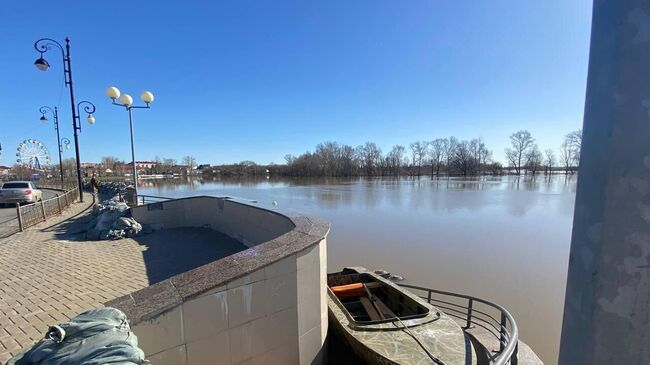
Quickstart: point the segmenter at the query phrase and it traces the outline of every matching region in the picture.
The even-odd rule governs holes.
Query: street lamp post
[[[76,160],[77,174],[80,201],[83,202],[83,190],[81,172],[81,165],[79,149],[78,131],[81,131],[81,125],[76,123],[79,121],[78,106],[75,110],[75,101],[73,87],[73,81],[72,76],[69,38],[65,38],[65,47],[55,40],[48,38],[43,38],[36,41],[34,45],[35,49],[40,53],[40,57],[33,63],[40,71],[47,71],[50,66],[48,61],[43,57],[45,53],[53,47],[59,48],[63,57],[63,65],[65,85],[69,87],[71,111],[72,111],[73,132],[74,136]],[[90,115],[88,119],[89,123],[92,115]],[[94,104],[91,110],[95,111]],[[92,124],[94,122],[94,116]]]
[[[60,176],[62,188],[64,188],[64,177],[62,161],[62,154],[63,152],[62,145],[63,142],[68,150],[69,148],[70,140],[66,138],[61,139],[59,130],[58,117],[58,111],[57,107],[51,108],[47,106],[42,106],[39,110],[42,115],[39,120],[44,123],[48,121],[46,114],[48,113],[52,115],[54,120],[54,125],[57,137],[58,149],[59,162],[60,168]]]
[[[137,106],[133,105],[133,98],[128,94],[121,94],[119,89],[115,87],[109,87],[106,91],[107,96],[112,100],[112,104],[123,107],[127,110],[129,115],[131,144],[132,160],[132,167],[133,183],[135,191],[135,203],[138,204],[138,182],[134,142],[134,133],[132,109],[148,109],[153,101],[155,96],[151,92],[147,91],[142,92],[140,96],[141,100],[145,103],[145,106]],[[119,102],[115,101],[119,99]]]

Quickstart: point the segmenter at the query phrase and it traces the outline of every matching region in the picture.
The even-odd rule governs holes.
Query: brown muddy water
[[[513,314],[519,326],[521,338],[531,346],[546,364],[557,364],[575,194],[575,176],[556,175],[550,178],[539,176],[535,178],[495,177],[460,179],[403,178],[399,179],[227,180],[182,179],[142,181],[141,194],[171,197],[201,195],[232,196],[258,200],[260,205],[269,206],[275,201],[278,208],[298,210],[331,221],[332,228],[328,241],[328,271],[336,271],[345,266],[363,266],[374,269],[383,269],[405,277],[408,283],[478,296],[501,304]]]

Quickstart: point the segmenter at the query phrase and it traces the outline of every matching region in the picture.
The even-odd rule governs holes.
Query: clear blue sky
[[[40,105],[59,105],[63,135],[72,138],[68,93],[64,90],[61,57],[53,50],[46,55],[52,66],[49,72],[38,72],[32,64],[38,55],[32,44],[40,37],[71,38],[74,80],[77,100],[91,99],[97,107],[95,126],[84,125],[80,140],[83,161],[97,161],[107,154],[130,160],[127,112],[111,105],[103,90],[113,84],[137,97],[142,90],[151,90],[157,96],[151,110],[136,110],[136,158],[195,156],[199,163],[221,163],[253,160],[261,163],[282,162],[284,154],[311,151],[318,142],[332,140],[354,145],[373,140],[386,152],[393,145],[454,135],[460,138],[483,137],[497,160],[501,160],[511,132],[528,128],[537,139],[541,149],[558,148],[563,134],[581,127],[586,79],[591,11],[590,0],[332,1],[135,1],[131,2],[63,1],[5,1],[0,12],[0,69],[3,93],[0,99],[0,141],[4,149],[0,164],[13,164],[15,147],[25,138],[41,139],[55,156],[56,140],[52,126],[38,123]]]

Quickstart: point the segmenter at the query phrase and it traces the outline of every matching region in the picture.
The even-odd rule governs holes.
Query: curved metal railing
[[[494,365],[518,365],[518,327],[513,317],[504,307],[486,300],[466,295],[421,287],[407,284],[398,284],[409,289],[416,295],[442,310],[448,315],[465,323],[464,330],[480,327],[480,331],[470,334],[483,344],[486,350],[490,363]],[[485,344],[486,336],[490,341],[492,336],[498,343],[498,350],[489,350],[489,344]]]

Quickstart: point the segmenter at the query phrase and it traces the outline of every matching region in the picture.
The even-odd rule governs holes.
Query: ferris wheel
[[[32,139],[28,139],[19,144],[16,153],[16,162],[23,165],[28,166],[34,169],[41,169],[45,166],[50,164],[50,156],[48,151],[44,144],[38,140]]]

